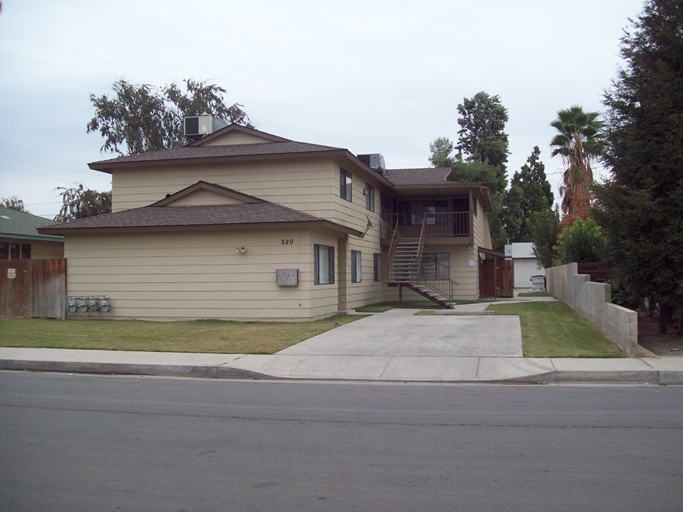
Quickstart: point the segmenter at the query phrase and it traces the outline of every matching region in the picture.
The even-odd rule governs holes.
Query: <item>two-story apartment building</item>
[[[69,296],[106,296],[112,308],[108,315],[123,318],[172,319],[208,318],[231,319],[316,319],[372,303],[420,293],[437,301],[478,298],[480,258],[491,246],[486,213],[492,209],[488,189],[479,185],[450,182],[448,168],[385,170],[378,155],[356,156],[345,149],[298,142],[234,124],[208,135],[187,146],[90,163],[91,169],[112,174],[113,213],[40,229],[45,234],[64,236],[68,266],[67,289]]]

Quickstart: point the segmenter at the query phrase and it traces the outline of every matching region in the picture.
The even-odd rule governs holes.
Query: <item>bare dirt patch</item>
[[[678,356],[683,357],[683,336],[678,335],[677,328],[678,324],[677,319],[673,324],[669,326],[665,335],[658,334],[658,318],[647,315],[639,315],[638,322],[638,344],[653,353],[660,356]]]

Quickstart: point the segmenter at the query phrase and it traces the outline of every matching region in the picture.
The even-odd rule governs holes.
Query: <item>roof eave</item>
[[[0,233],[0,238],[10,239],[27,240],[39,241],[50,242],[63,242],[63,237],[59,236],[49,235],[32,235],[18,234]],[[43,228],[36,228],[39,232]]]
[[[277,228],[321,228],[348,235],[360,236],[363,232],[321,219],[319,220],[272,222],[239,223],[231,224],[200,224],[165,226],[127,226],[105,227],[89,227],[79,228],[75,227],[57,226],[41,229],[42,233],[63,236],[74,235],[113,234],[182,232],[189,231],[228,231],[259,230]]]
[[[235,155],[189,158],[175,158],[164,160],[155,160],[137,161],[119,162],[112,160],[88,163],[88,167],[93,170],[110,173],[114,170],[145,167],[178,166],[192,164],[218,164],[224,162],[269,160],[306,158],[317,157],[330,157],[351,155],[348,150],[340,149],[298,152],[289,152],[268,154],[246,155]]]

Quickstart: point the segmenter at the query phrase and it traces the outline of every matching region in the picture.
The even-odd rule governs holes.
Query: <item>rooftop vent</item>
[[[203,114],[198,116],[189,116],[184,118],[184,131],[185,137],[194,140],[196,140],[212,133],[228,125],[228,123],[222,119],[216,118],[208,114]]]
[[[386,170],[384,158],[381,154],[365,154],[363,155],[359,155],[356,157],[369,167],[374,170],[381,174]]]

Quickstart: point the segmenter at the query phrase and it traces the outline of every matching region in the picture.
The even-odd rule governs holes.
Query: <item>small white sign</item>
[[[475,261],[473,260],[468,260],[468,266],[470,267],[474,267],[475,265]]]
[[[7,278],[10,279],[15,279],[16,277],[16,268],[8,268],[7,271]]]

